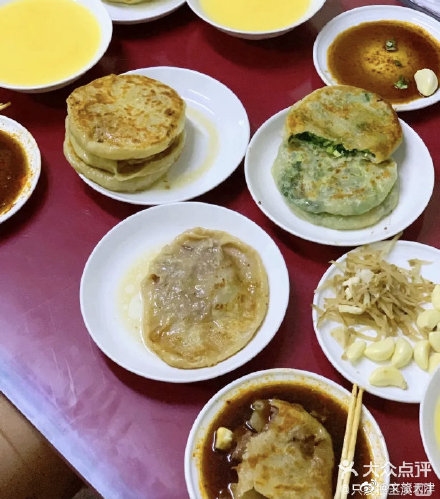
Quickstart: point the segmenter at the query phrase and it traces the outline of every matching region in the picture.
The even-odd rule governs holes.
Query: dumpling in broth
[[[143,305],[142,331],[145,344],[168,364],[180,368],[199,368],[214,365],[238,352],[250,341],[261,324],[267,312],[269,293],[267,275],[259,254],[252,248],[237,238],[225,232],[200,228],[194,228],[181,234],[161,250],[157,257],[150,264],[148,273],[141,286]]]

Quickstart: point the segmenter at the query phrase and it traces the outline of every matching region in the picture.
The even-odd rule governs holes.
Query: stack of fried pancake
[[[371,226],[387,215],[396,207],[399,197],[399,188],[397,164],[390,156],[402,141],[402,130],[396,114],[391,105],[376,94],[356,87],[341,85],[324,87],[310,94],[290,108],[285,124],[284,137],[272,170],[276,184],[286,203],[297,216],[312,223],[339,230],[351,230]]]
[[[76,171],[96,183],[109,190],[124,192],[133,192],[146,189],[166,173],[179,157],[185,141],[185,103],[175,90],[156,80],[140,75],[131,74],[117,75],[112,74],[94,81],[73,91],[67,100],[66,132],[64,146],[64,153],[68,161]]]

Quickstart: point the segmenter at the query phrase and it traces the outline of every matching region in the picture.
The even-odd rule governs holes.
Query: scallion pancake
[[[402,141],[402,130],[396,113],[390,104],[378,95],[360,88],[346,85],[332,85],[317,90],[308,95],[291,107],[286,121],[285,138],[307,132],[342,146],[348,151],[365,151],[371,153],[371,160],[380,163],[389,157]]]
[[[391,190],[397,179],[397,164],[392,158],[379,163],[373,163],[360,154],[335,156],[324,148],[303,140],[295,138],[282,143],[273,167],[273,175],[277,186],[281,193],[288,203],[304,211],[316,214],[323,213],[347,216],[360,215],[369,211],[383,202]]]
[[[311,223],[333,229],[340,230],[356,230],[371,226],[375,224],[394,210],[398,203],[399,199],[399,180],[397,180],[385,200],[377,206],[366,212],[360,215],[346,216],[338,215],[334,215],[327,213],[313,213],[302,210],[295,205],[287,203],[292,212],[300,218]]]

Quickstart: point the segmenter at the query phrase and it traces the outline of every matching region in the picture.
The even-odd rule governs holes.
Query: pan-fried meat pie
[[[164,247],[149,265],[148,273],[141,286],[144,313],[142,327],[144,341],[149,348],[170,365],[181,368],[199,368],[214,365],[238,352],[252,339],[266,315],[269,297],[268,280],[264,266],[258,253],[252,248],[237,238],[225,232],[200,228],[195,228],[181,234],[172,242]]]

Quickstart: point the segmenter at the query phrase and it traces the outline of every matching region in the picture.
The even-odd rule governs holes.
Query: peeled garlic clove
[[[386,339],[371,343],[366,347],[364,354],[368,358],[373,361],[378,362],[384,361],[390,358],[393,354],[395,346],[393,338],[386,338]]]
[[[428,340],[421,340],[416,343],[414,347],[414,359],[419,367],[424,370],[428,370],[429,356],[430,344]]]
[[[234,435],[232,431],[227,428],[223,427],[219,427],[215,434],[215,441],[214,445],[216,450],[229,450],[232,446],[234,439]]]
[[[429,342],[431,346],[436,352],[440,352],[440,331],[434,331],[436,332],[431,332],[429,335]]]
[[[437,90],[438,86],[438,80],[436,74],[430,69],[425,68],[417,71],[414,75],[414,77],[418,91],[424,96],[429,96],[433,94]]]
[[[440,310],[432,309],[428,309],[422,311],[418,316],[416,322],[417,326],[421,329],[432,331],[435,327],[440,321]]]
[[[357,340],[348,347],[345,352],[345,357],[352,363],[354,363],[359,360],[362,356],[366,348],[366,342],[363,340]]]
[[[440,364],[440,353],[437,352],[432,354],[431,355],[429,358],[429,361],[428,370],[430,374],[432,374]]]
[[[434,288],[434,289],[431,295],[431,301],[433,305],[436,310],[440,310],[440,286],[438,283]]]
[[[370,375],[369,381],[371,385],[380,387],[395,386],[403,389],[407,389],[407,384],[404,378],[402,373],[396,368],[392,366],[385,366],[376,368]]]
[[[392,365],[397,368],[401,368],[407,365],[411,361],[413,354],[413,349],[410,343],[406,339],[402,338],[398,338],[396,342],[394,353],[391,360]]]

